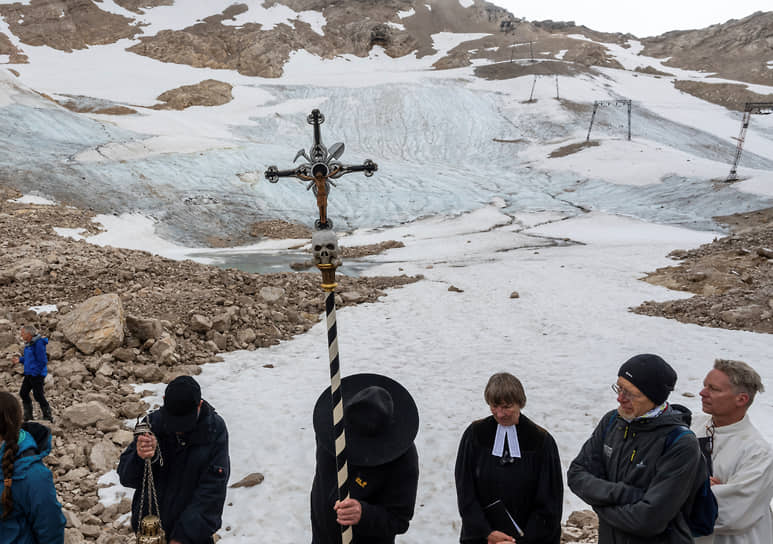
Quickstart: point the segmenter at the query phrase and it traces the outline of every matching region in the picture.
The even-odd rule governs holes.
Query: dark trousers
[[[49,403],[47,401],[44,395],[44,376],[38,376],[24,375],[23,381],[19,393],[22,400],[23,404],[31,407],[31,400],[29,395],[31,390],[35,399],[39,404],[44,414],[50,411]]]

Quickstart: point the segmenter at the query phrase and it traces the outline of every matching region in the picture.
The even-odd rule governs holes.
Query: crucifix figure
[[[277,183],[280,177],[294,177],[300,180],[309,182],[306,189],[311,189],[316,197],[319,211],[319,218],[314,222],[317,230],[332,229],[332,221],[327,218],[327,199],[331,186],[335,186],[332,180],[336,179],[347,173],[356,172],[362,172],[369,178],[378,168],[377,164],[368,158],[360,165],[344,165],[339,160],[344,151],[345,147],[342,142],[335,143],[329,149],[324,146],[321,140],[320,126],[324,121],[324,116],[318,109],[314,109],[307,117],[307,122],[313,126],[314,132],[314,142],[307,152],[303,148],[297,152],[293,162],[302,156],[307,162],[293,169],[283,170],[278,170],[276,166],[269,166],[265,172],[266,179],[272,183]]]

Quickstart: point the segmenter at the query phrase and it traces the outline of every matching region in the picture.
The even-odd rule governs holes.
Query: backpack
[[[711,489],[710,480],[712,473],[710,459],[706,457],[706,453],[701,449],[701,460],[696,479],[696,487],[682,508],[682,512],[694,538],[712,534],[718,514],[718,504],[716,498]],[[665,441],[663,452],[676,442],[687,433],[693,432],[685,426],[678,426],[668,433]]]
[[[711,489],[710,478],[713,473],[710,455],[701,448],[701,461],[698,469],[695,488],[682,507],[682,512],[686,522],[691,531],[693,537],[706,536],[712,534],[718,514],[718,504],[716,498]],[[671,430],[667,436],[664,444],[663,453],[683,436],[692,432],[688,427],[681,425]],[[610,417],[601,437],[605,437],[617,421],[617,414],[613,413]]]

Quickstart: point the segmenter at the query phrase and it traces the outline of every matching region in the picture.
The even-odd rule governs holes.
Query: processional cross
[[[312,236],[313,261],[322,274],[322,287],[325,293],[325,306],[327,326],[328,353],[330,359],[331,401],[336,469],[338,488],[338,498],[342,501],[349,498],[348,470],[340,363],[338,348],[335,302],[335,270],[341,263],[337,238],[332,229],[332,221],[327,218],[327,199],[333,180],[352,172],[362,172],[369,178],[379,167],[371,159],[366,160],[360,165],[343,165],[339,160],[344,151],[344,144],[340,142],[334,144],[328,149],[321,143],[320,126],[324,121],[324,117],[318,109],[314,109],[307,117],[307,122],[314,126],[314,142],[308,151],[301,149],[297,152],[293,162],[302,156],[307,162],[293,169],[280,170],[275,166],[269,166],[264,173],[269,182],[276,183],[280,177],[292,177],[308,182],[307,189],[312,189],[316,197],[320,216],[315,222],[316,231]],[[341,525],[341,544],[351,544],[353,540],[352,526]]]
[[[328,150],[322,142],[320,126],[325,120],[324,116],[318,109],[314,109],[307,117],[307,122],[313,126],[314,141],[307,154],[306,150],[301,149],[297,152],[293,162],[302,156],[307,162],[293,169],[280,170],[275,166],[269,166],[265,172],[265,176],[269,182],[276,183],[280,177],[294,177],[300,180],[309,182],[306,189],[311,189],[316,197],[319,211],[319,218],[314,222],[317,230],[332,229],[332,222],[327,217],[327,198],[330,191],[330,186],[336,186],[332,180],[337,179],[345,174],[353,172],[363,172],[366,177],[370,177],[378,168],[377,164],[368,158],[360,165],[344,165],[338,160],[344,152],[345,147],[342,142],[335,143]]]

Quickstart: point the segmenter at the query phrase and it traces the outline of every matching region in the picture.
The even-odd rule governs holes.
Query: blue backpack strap
[[[609,431],[612,429],[616,421],[617,417],[617,412],[613,412],[609,418],[606,426],[602,435],[602,440],[604,440]]]
[[[675,443],[680,439],[687,434],[692,432],[689,428],[683,425],[679,425],[670,431],[666,437],[663,450],[665,452],[669,447]]]

